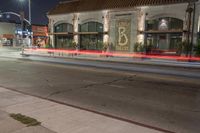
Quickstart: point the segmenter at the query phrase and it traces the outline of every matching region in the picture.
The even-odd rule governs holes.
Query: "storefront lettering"
[[[119,19],[116,23],[116,48],[117,51],[129,51],[130,46],[130,42],[131,26],[131,20],[129,19]]]
[[[116,50],[124,51],[128,51],[129,49],[129,47],[127,46],[118,46],[120,45],[116,46]]]
[[[119,36],[118,41],[120,46],[124,46],[127,45],[128,41],[128,38],[126,34],[126,27],[119,27],[118,32],[119,32]]]

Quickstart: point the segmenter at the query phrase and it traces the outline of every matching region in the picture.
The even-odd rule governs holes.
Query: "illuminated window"
[[[73,35],[66,34],[66,32],[71,32],[72,34],[73,30],[73,25],[71,24],[65,23],[63,23],[56,25],[54,28],[55,33],[62,33],[58,35],[55,35],[55,47],[61,49],[72,49],[74,48],[73,43]]]
[[[86,33],[80,36],[80,43],[81,49],[88,50],[102,50],[103,46],[103,24],[96,22],[87,22],[89,23],[85,23],[80,26],[80,32],[86,32]],[[87,32],[97,32],[97,34],[92,34],[88,33],[87,35]]]

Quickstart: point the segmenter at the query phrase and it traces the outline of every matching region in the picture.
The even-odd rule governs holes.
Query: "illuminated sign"
[[[127,51],[129,50],[130,42],[131,25],[131,20],[129,19],[120,19],[122,20],[118,20],[116,24],[116,39],[117,41],[116,50],[121,51]]]

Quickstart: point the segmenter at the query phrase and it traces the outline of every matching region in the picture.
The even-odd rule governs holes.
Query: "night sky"
[[[35,24],[48,24],[48,20],[46,16],[46,13],[51,9],[56,6],[59,1],[60,0],[31,0],[32,2],[32,23]],[[11,11],[19,13],[19,11],[24,10],[25,12],[26,17],[28,20],[28,0],[23,0],[26,2],[18,2],[21,0],[0,0],[0,11],[4,12],[9,11]],[[11,19],[11,20],[16,18],[13,17],[9,18]],[[5,20],[5,17],[4,18]]]

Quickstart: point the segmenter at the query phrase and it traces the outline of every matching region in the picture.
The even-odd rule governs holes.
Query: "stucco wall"
[[[101,11],[85,12],[70,14],[56,15],[52,15],[48,16],[50,20],[50,24],[49,24],[51,32],[53,32],[53,26],[56,24],[64,22],[70,23],[75,25],[76,28],[78,24],[82,24],[86,22],[92,21],[96,21],[104,24],[104,27],[107,23],[108,27],[104,28],[105,33],[106,32],[108,31],[108,35],[104,37],[104,42],[107,41],[116,45],[118,38],[116,38],[117,31],[116,30],[116,24],[117,20],[122,19],[130,19],[131,24],[130,35],[130,48],[128,51],[132,52],[135,42],[139,42],[144,43],[144,35],[138,32],[138,31],[145,30],[145,20],[152,19],[154,19],[164,17],[168,17],[177,18],[183,20],[184,24],[184,30],[188,29],[187,28],[187,17],[186,11],[187,7],[187,3],[183,4],[164,5],[160,6],[146,6],[134,8],[125,9],[107,10]],[[200,28],[200,21],[198,24],[200,7],[199,1],[197,4],[197,9],[195,18],[194,33],[194,43],[196,43],[197,31],[199,25]],[[77,28],[73,31],[77,32]],[[78,37],[74,38],[78,40]],[[53,41],[53,37],[51,36],[51,37]]]
[[[5,34],[15,34],[15,30],[16,30],[15,24],[11,23],[1,23],[0,21],[0,35]]]

